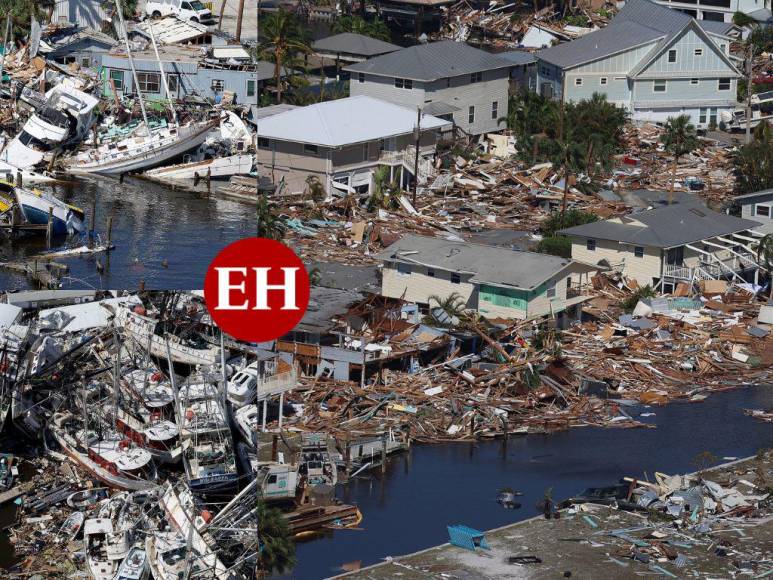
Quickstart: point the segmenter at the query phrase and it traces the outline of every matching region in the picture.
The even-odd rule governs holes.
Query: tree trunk
[[[275,51],[275,76],[277,95],[276,99],[277,105],[281,103],[282,88],[281,85],[281,51],[278,47]]]
[[[219,12],[218,23],[218,30],[222,30],[222,24],[224,12],[227,0],[222,0]]]
[[[244,4],[244,0],[239,0],[239,4],[238,8],[237,17],[236,30],[235,37],[237,41],[241,41],[242,24],[243,20]]]

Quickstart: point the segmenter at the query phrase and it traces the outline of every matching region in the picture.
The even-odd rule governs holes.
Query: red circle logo
[[[266,342],[280,337],[292,330],[302,318],[307,309],[310,291],[309,279],[303,263],[292,250],[280,242],[263,238],[248,238],[233,243],[224,248],[210,264],[205,278],[204,293],[206,303],[213,320],[221,330],[237,339],[249,342]]]

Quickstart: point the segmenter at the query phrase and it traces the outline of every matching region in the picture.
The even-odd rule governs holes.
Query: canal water
[[[116,179],[97,177],[39,188],[51,191],[63,201],[81,208],[86,212],[90,229],[93,205],[96,199],[95,232],[106,237],[108,218],[112,216],[112,242],[116,247],[108,258],[103,254],[55,260],[70,267],[69,275],[63,281],[63,288],[136,289],[143,280],[147,289],[198,289],[202,287],[205,273],[210,261],[225,245],[247,236],[255,235],[255,209],[249,204],[218,197],[180,191],[135,178],[126,178],[122,184]],[[45,250],[45,236],[12,240],[0,235],[0,261],[19,261]],[[30,283],[24,277],[0,270],[0,291],[29,287]],[[104,267],[102,273],[98,272],[97,261]]]
[[[500,441],[414,446],[409,453],[392,458],[383,478],[379,472],[340,487],[339,498],[359,506],[363,515],[362,530],[337,531],[297,545],[298,564],[289,578],[315,580],[340,573],[342,564],[360,560],[364,566],[382,561],[385,557],[415,552],[447,541],[446,524],[464,524],[483,531],[537,515],[536,505],[550,487],[554,500],[564,499],[590,486],[613,484],[622,476],[641,476],[659,471],[672,474],[695,471],[694,458],[707,450],[723,461],[752,455],[760,448],[773,446],[773,430],[770,425],[743,415],[743,408],[773,408],[773,387],[761,386],[711,395],[703,404],[675,403],[665,407],[636,407],[632,414],[656,413],[640,420],[657,425],[657,429],[618,429],[580,428],[553,434],[510,438],[506,447]],[[499,489],[506,487],[523,491],[521,510],[505,510],[494,501]]]

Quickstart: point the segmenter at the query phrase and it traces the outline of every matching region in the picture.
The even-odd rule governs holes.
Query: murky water
[[[641,419],[658,425],[657,429],[615,429],[581,428],[555,434],[511,438],[506,447],[499,441],[470,444],[459,443],[431,446],[414,446],[410,453],[392,459],[384,476],[377,472],[367,478],[358,478],[339,490],[341,499],[359,506],[364,516],[361,526],[365,531],[340,531],[297,545],[298,566],[288,578],[317,579],[340,573],[342,564],[360,560],[363,566],[379,562],[386,556],[407,554],[448,541],[446,525],[460,523],[485,530],[538,515],[535,506],[551,486],[554,499],[563,499],[589,486],[612,484],[625,475],[641,477],[646,471],[651,479],[654,471],[673,473],[694,471],[693,460],[697,454],[708,451],[720,458],[752,456],[760,447],[773,447],[773,430],[769,425],[744,415],[743,408],[770,408],[773,404],[773,387],[757,387],[714,395],[701,404],[674,404],[661,408],[638,408],[636,412],[655,412],[656,416]],[[523,491],[522,509],[514,511],[502,509],[494,500],[500,488],[509,487]]]
[[[255,211],[249,204],[217,197],[179,191],[135,178],[127,178],[121,185],[116,178],[91,178],[40,189],[51,189],[59,198],[84,210],[91,225],[93,203],[96,199],[96,232],[106,237],[108,217],[112,216],[112,242],[116,247],[107,261],[105,254],[55,260],[70,266],[69,277],[62,280],[64,288],[136,289],[143,280],[148,289],[201,289],[206,270],[211,260],[224,246],[246,236],[255,235]],[[45,236],[12,241],[0,236],[0,261],[20,260],[45,250]],[[0,270],[0,290],[30,287],[30,282],[20,276]],[[96,260],[105,268],[103,273],[97,271]]]

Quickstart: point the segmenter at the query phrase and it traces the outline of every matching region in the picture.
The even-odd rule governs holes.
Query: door
[[[681,247],[671,248],[667,250],[666,260],[667,264],[672,265],[683,265],[684,253],[684,246],[679,246]]]

